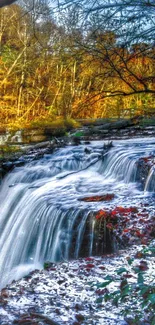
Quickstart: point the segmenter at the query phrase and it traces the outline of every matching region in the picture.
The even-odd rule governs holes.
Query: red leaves
[[[129,227],[128,229],[124,229],[123,232],[126,233],[130,231],[131,229]]]
[[[101,195],[89,197],[79,199],[80,201],[91,202],[107,201],[111,201],[114,197],[114,194],[108,194],[104,195]]]
[[[92,257],[86,257],[85,260],[88,261],[94,261],[94,258]]]
[[[145,255],[140,251],[137,251],[134,257],[139,259],[140,258],[141,258]]]
[[[99,210],[96,215],[96,219],[106,219],[107,221],[106,227],[110,230],[112,230],[114,228],[114,224],[113,220],[117,220],[119,216],[126,216],[134,214],[138,212],[138,209],[135,207],[126,208],[119,206],[121,207],[117,207],[111,211],[112,210],[106,211],[108,210]],[[130,222],[130,218],[129,217],[125,219],[126,224],[129,220]],[[130,230],[126,229],[125,228],[124,232],[128,232]],[[115,229],[116,227],[116,221],[115,223]]]
[[[86,266],[86,268],[91,269],[92,267],[93,269],[95,265],[90,263],[89,262]]]
[[[108,223],[107,225],[106,223],[106,228],[109,228],[107,229],[112,230],[114,227],[112,223]]]
[[[154,222],[151,221],[149,214],[149,209],[141,207],[138,208],[134,206],[128,207],[117,206],[112,210],[108,209],[100,210],[95,213],[95,217],[97,220],[97,222],[103,223],[103,227],[110,231],[113,231],[115,234],[115,238],[119,238],[123,242],[126,244],[129,243],[136,243],[147,244],[148,240],[153,236],[154,232]]]
[[[139,262],[141,263],[137,266],[140,271],[144,271],[148,270],[148,266],[146,261],[143,260]]]
[[[144,237],[144,233],[143,235],[139,230],[136,230],[135,233],[135,235],[139,237],[139,238]]]
[[[103,210],[100,210],[97,212],[96,219],[105,218],[106,218],[110,215],[109,214],[108,212]]]
[[[130,274],[127,273],[122,276],[127,279],[133,278],[133,276],[134,275]]]
[[[152,156],[147,156],[149,157],[144,157],[140,159],[142,160],[147,164],[151,162],[152,159],[153,161],[154,157]]]
[[[118,215],[122,215],[126,216],[131,213],[137,213],[138,211],[139,210],[135,207],[126,208],[119,206],[121,207],[117,207],[110,213],[114,216]]]
[[[105,266],[101,265],[99,265],[99,267],[101,270],[105,270]]]

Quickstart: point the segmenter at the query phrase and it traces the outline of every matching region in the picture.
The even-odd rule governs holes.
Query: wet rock
[[[54,136],[55,136],[59,137],[64,136],[66,132],[66,128],[58,128],[46,127],[44,131],[45,136],[51,136],[49,137]]]
[[[76,314],[75,317],[79,322],[83,322],[85,318],[82,314]]]
[[[72,140],[72,144],[75,145],[80,145],[81,144],[81,140],[80,137],[73,137]]]
[[[84,151],[86,154],[90,154],[91,152],[91,150],[90,149],[86,147],[84,150]]]
[[[153,166],[155,166],[155,158],[152,154],[152,156],[140,158],[137,162],[137,166],[136,181],[137,181],[142,185],[143,189],[144,190],[147,179],[150,171]]]
[[[8,162],[4,162],[3,165],[2,163],[3,169],[10,170],[13,166],[13,162],[11,161],[6,161]]]

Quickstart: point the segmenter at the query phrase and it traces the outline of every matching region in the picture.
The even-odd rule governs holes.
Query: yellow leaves
[[[14,96],[10,94],[11,95],[4,95],[3,97],[3,101],[16,101],[17,100],[16,96]]]

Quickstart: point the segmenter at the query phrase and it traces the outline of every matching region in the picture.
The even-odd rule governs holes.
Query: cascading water
[[[145,186],[144,191],[148,191],[155,192],[155,166],[152,166],[152,167],[149,172],[146,182]]]
[[[80,145],[77,147],[70,146],[59,150],[52,154],[44,155],[44,157],[38,161],[33,161],[23,167],[18,167],[8,174],[2,184],[1,188],[0,209],[1,207],[0,228],[0,286],[3,287],[14,279],[18,279],[33,269],[42,267],[44,262],[48,260],[53,261],[58,261],[71,258],[77,258],[83,254],[82,249],[84,235],[86,238],[87,248],[85,252],[89,255],[93,254],[94,226],[95,221],[91,214],[91,211],[96,211],[103,208],[118,205],[130,205],[135,203],[141,198],[145,199],[152,194],[144,193],[139,185],[136,181],[137,167],[136,163],[139,158],[148,155],[153,155],[154,147],[154,141],[150,139],[146,139],[140,140],[133,140],[115,141],[112,148],[104,154],[102,142],[92,142],[89,146],[89,150],[85,150],[87,145]],[[114,193],[115,195],[113,202],[86,202],[80,201],[81,198],[96,195],[103,195],[109,193]],[[154,172],[150,171],[149,178],[146,185],[147,189],[154,189],[154,185],[148,185],[154,183]],[[84,233],[87,227],[87,234]]]

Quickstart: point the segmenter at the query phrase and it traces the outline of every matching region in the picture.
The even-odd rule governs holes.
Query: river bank
[[[77,145],[81,143],[86,144],[93,140],[103,140],[105,146],[109,143],[114,140],[135,138],[148,137],[155,137],[155,125],[140,125],[139,120],[133,119],[131,120],[125,120],[113,122],[108,122],[101,120],[83,122],[83,126],[82,127],[67,129],[66,130],[48,127],[43,129],[39,128],[22,131],[20,130],[12,133],[6,132],[0,134],[0,179],[2,179],[4,175],[13,169],[14,167],[21,166],[34,159],[38,159],[47,153],[51,153],[58,148],[70,145]],[[67,135],[64,134],[68,131]]]
[[[46,264],[44,270],[34,271],[20,281],[14,282],[1,291],[0,299],[1,305],[0,309],[1,325],[11,325],[15,324],[26,325],[101,325],[147,325],[154,324],[154,292],[155,288],[153,287],[155,270],[154,266],[155,256],[154,258],[155,243],[151,242],[149,246],[136,246],[116,254],[98,257],[90,257],[68,262]],[[143,296],[143,291],[145,294],[145,299]]]

